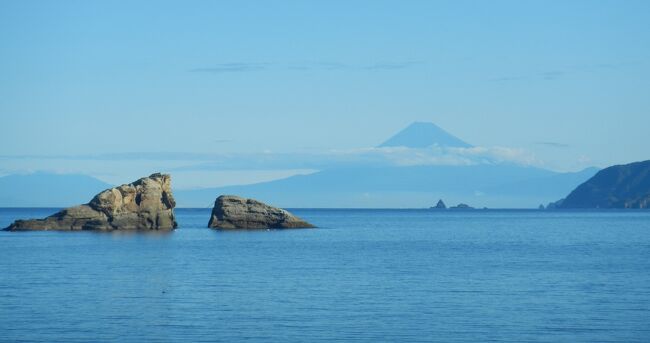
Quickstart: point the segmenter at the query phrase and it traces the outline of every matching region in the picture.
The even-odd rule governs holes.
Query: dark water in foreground
[[[177,210],[180,228],[171,234],[64,232],[0,232],[0,341],[88,342],[251,341],[294,342],[339,341],[376,342],[650,342],[650,212],[473,212],[441,213],[419,210],[294,210],[299,215],[321,227],[313,230],[222,232],[205,229],[210,210]],[[20,217],[42,217],[54,211],[39,209],[0,209],[0,227]]]

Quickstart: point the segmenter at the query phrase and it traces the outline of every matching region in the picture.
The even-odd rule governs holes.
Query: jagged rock
[[[448,208],[446,206],[442,199],[440,199],[437,203],[435,207],[430,207],[430,209],[440,210],[444,210]]]
[[[273,207],[253,199],[248,199],[230,195],[226,195],[217,197],[208,226],[209,228],[228,229],[266,229],[271,228],[275,229],[290,228],[311,228],[316,227],[311,224],[293,215],[287,211],[282,209]]]
[[[148,177],[142,178],[132,183],[109,189],[98,194],[87,204],[68,208],[43,219],[18,220],[5,229],[13,231],[22,230],[170,230],[177,227],[173,210],[175,203],[171,190],[171,177],[165,174],[155,173]]]

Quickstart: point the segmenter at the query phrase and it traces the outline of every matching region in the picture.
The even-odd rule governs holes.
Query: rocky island
[[[224,229],[274,229],[297,228],[314,228],[315,226],[295,216],[283,209],[273,207],[253,199],[249,199],[230,195],[222,195],[216,199],[208,225],[209,228]]]
[[[131,183],[108,189],[96,195],[89,203],[65,209],[43,219],[18,220],[5,229],[10,231],[29,230],[171,230],[177,227],[173,210],[175,203],[171,189],[171,176],[166,174],[156,173]]]
[[[475,208],[468,205],[464,203],[459,203],[459,204],[455,206],[449,207],[449,210],[474,210]]]
[[[552,209],[556,208],[563,209],[594,208],[600,208],[643,209],[650,208],[650,160],[622,165],[617,165],[606,168],[600,171],[590,179],[580,185],[565,198],[554,203],[549,204],[547,208]]]
[[[447,207],[445,203],[444,203],[442,199],[440,199],[437,203],[435,207],[430,207],[430,210],[442,210],[440,211],[449,210],[474,210],[475,208],[463,203],[459,203],[458,205],[454,206]]]
[[[430,207],[430,209],[435,210],[446,210],[447,208],[447,207],[441,198],[437,203],[435,207]]]

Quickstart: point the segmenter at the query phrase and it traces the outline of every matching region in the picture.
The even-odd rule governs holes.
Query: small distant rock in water
[[[173,210],[175,203],[171,190],[171,176],[166,174],[156,173],[131,183],[108,189],[98,194],[87,204],[68,208],[43,219],[18,220],[5,229],[10,231],[31,230],[170,230],[177,227]]]
[[[447,208],[447,207],[441,198],[437,203],[435,207],[431,207],[431,209],[442,210],[448,209]]]
[[[256,200],[229,195],[222,195],[217,198],[208,225],[209,228],[225,229],[273,229],[296,228],[314,228],[315,226],[293,215],[286,210],[270,206]]]
[[[538,208],[540,210],[545,210],[545,206],[542,204],[540,204]]]
[[[475,209],[467,204],[461,203],[456,206],[453,206],[448,209],[457,210],[470,210]]]

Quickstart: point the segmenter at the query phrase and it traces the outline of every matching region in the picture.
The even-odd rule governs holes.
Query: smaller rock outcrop
[[[250,199],[229,195],[222,195],[217,198],[208,225],[209,228],[225,229],[273,229],[296,228],[314,228],[315,226],[293,215],[285,210],[267,205],[254,199]]]
[[[142,178],[132,183],[109,189],[97,194],[89,203],[65,209],[43,219],[21,220],[16,221],[4,230],[14,231],[25,230],[170,230],[177,227],[173,210],[175,203],[171,190],[171,177],[165,174],[155,173],[148,177]]]
[[[456,206],[453,206],[448,209],[452,210],[472,210],[475,208],[463,203],[461,203]]]

